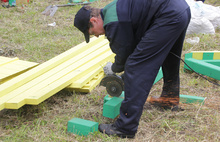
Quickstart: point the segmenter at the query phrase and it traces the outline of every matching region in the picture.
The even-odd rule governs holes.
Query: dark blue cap
[[[86,7],[82,7],[77,13],[75,16],[74,22],[74,26],[78,28],[82,33],[83,31],[83,33],[85,37],[86,42],[88,43],[90,38],[88,30],[89,30],[89,26],[90,16],[91,10],[88,10],[84,8]]]

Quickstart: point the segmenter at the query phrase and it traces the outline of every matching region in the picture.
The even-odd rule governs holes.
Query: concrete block
[[[74,118],[68,121],[68,126],[67,131],[71,133],[73,133],[79,135],[84,135],[84,136],[88,135],[88,134],[93,132],[98,131],[98,122],[95,122],[91,121],[78,118]]]
[[[123,100],[123,99],[118,97],[114,97],[108,101],[105,103],[104,102],[103,109],[103,116],[106,117],[113,119],[117,117],[119,115],[120,111],[121,104]]]

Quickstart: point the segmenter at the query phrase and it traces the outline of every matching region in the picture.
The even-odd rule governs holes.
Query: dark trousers
[[[121,105],[119,118],[116,120],[115,124],[118,129],[123,132],[133,134],[137,132],[138,127],[140,118],[142,114],[143,108],[149,93],[160,67],[162,66],[163,73],[164,77],[164,85],[162,94],[166,94],[166,88],[172,88],[175,95],[179,95],[179,73],[180,59],[176,57],[169,52],[171,52],[181,57],[181,53],[186,31],[191,17],[190,12],[190,8],[175,17],[174,18],[164,17],[156,19],[150,28],[145,34],[139,43],[134,51],[129,57],[126,62],[125,67],[124,79],[125,89],[125,98]]]

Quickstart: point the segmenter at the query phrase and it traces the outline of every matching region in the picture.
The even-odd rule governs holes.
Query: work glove
[[[112,62],[108,62],[104,68],[103,69],[105,74],[107,75],[111,75],[116,74],[112,71],[111,67],[112,69],[112,65],[113,63]]]

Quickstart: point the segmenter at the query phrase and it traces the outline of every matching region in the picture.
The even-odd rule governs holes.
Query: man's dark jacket
[[[102,9],[101,14],[104,24],[105,34],[110,43],[111,50],[116,54],[114,63],[111,69],[115,72],[120,72],[124,70],[124,66],[127,58],[133,51],[147,30],[150,30],[150,27],[154,24],[160,25],[160,21],[155,20],[163,15],[167,15],[167,20],[177,16],[177,13],[181,14],[184,10],[188,8],[188,5],[182,0],[115,0]],[[175,4],[181,5],[182,2],[181,8]],[[171,4],[168,9],[167,4]],[[175,2],[172,1],[179,1]]]

